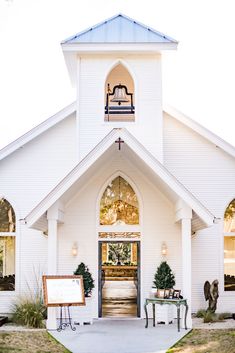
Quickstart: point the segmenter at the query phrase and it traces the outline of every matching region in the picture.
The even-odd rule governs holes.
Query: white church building
[[[128,271],[135,270],[136,307],[131,316],[145,318],[144,303],[150,294],[156,270],[162,260],[167,261],[175,275],[176,287],[187,300],[191,313],[207,306],[204,297],[203,288],[205,281],[219,280],[218,312],[235,312],[235,225],[233,221],[235,210],[235,148],[210,131],[179,112],[162,104],[162,76],[161,63],[163,50],[177,50],[177,41],[126,16],[120,14],[63,41],[61,45],[71,80],[77,91],[76,101],[8,145],[0,151],[0,314],[10,313],[12,303],[35,282],[35,275],[50,274],[72,275],[81,261],[87,265],[95,281],[92,296],[92,318],[104,317],[104,273],[107,278],[119,280],[120,271],[124,272],[123,282],[128,281]],[[119,246],[127,252],[125,262],[115,261],[110,251]],[[56,328],[56,309],[50,308],[48,312],[48,329]],[[187,325],[192,325],[190,316]]]

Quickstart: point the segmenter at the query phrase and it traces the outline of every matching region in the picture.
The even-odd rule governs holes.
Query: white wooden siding
[[[0,292],[0,313],[8,313],[11,309],[12,302],[17,295],[26,293],[29,285],[32,289],[36,287],[35,278],[46,270],[47,262],[47,239],[39,231],[27,229],[27,225],[23,225],[18,221],[27,215],[27,214],[68,172],[74,165],[76,161],[76,131],[75,114],[61,122],[33,140],[1,161],[0,168],[0,194],[4,196],[12,205],[16,213],[17,222],[16,233],[16,292],[8,293]]]
[[[206,307],[203,291],[204,282],[208,279],[211,283],[215,278],[219,280],[220,297],[218,303],[218,311],[234,311],[235,292],[225,293],[223,289],[223,217],[225,209],[228,204],[235,196],[235,160],[228,154],[175,119],[164,113],[164,164],[216,217],[221,218],[220,222],[212,227],[198,232],[193,236],[192,245],[192,297],[193,311]]]

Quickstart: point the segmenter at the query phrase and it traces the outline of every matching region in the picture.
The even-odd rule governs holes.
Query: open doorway
[[[99,244],[99,317],[140,317],[140,241],[129,241],[100,241]]]

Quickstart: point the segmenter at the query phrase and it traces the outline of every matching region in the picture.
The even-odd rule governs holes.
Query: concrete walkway
[[[163,353],[185,335],[190,330],[181,329],[181,331],[177,332],[176,324],[164,325],[158,325],[154,328],[151,321],[149,323],[149,327],[145,330],[145,320],[104,320],[100,320],[94,321],[93,325],[77,326],[75,332],[68,328],[62,332],[52,331],[50,333],[69,350],[74,353]]]

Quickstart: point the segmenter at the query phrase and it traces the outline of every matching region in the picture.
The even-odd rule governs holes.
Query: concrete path
[[[177,332],[176,324],[164,325],[158,325],[154,328],[151,320],[150,320],[148,329],[145,329],[145,320],[101,320],[94,321],[93,325],[77,326],[75,333],[68,328],[62,332],[52,331],[50,333],[69,350],[74,353],[163,353],[185,335],[190,330],[181,329],[181,331]]]

